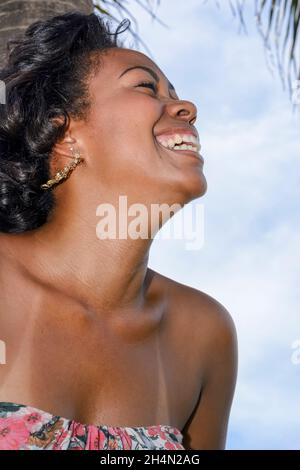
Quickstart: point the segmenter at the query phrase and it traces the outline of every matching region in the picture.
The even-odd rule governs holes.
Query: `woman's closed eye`
[[[144,87],[152,89],[156,94],[157,90],[157,84],[154,82],[142,82],[138,84],[137,87]]]

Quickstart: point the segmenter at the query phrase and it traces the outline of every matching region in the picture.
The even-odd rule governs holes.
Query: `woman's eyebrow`
[[[141,69],[146,71],[158,82],[159,82],[159,78],[155,71],[150,68],[146,66],[140,65],[136,65],[138,66],[132,66],[123,71],[119,77],[120,78],[126,73],[132,70],[137,69]],[[174,86],[168,81],[167,80],[169,89],[175,90]]]

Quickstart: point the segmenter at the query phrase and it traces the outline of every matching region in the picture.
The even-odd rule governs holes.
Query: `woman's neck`
[[[17,285],[18,281],[23,285],[22,279],[28,279],[28,294],[30,295],[29,286],[35,285],[40,287],[40,292],[45,292],[46,305],[51,305],[53,310],[57,298],[57,308],[65,304],[74,306],[74,312],[78,309],[103,318],[127,318],[126,322],[136,320],[139,324],[142,318],[147,320],[148,328],[160,322],[164,309],[164,300],[150,286],[154,272],[147,267],[150,247],[152,239],[128,239],[99,240],[96,235],[82,226],[77,226],[73,223],[69,223],[61,230],[52,230],[51,226],[22,234],[1,234],[0,240],[2,263],[1,284],[11,282]],[[8,263],[11,267],[10,272],[14,273],[10,278],[6,276]],[[42,303],[40,299],[35,308],[40,309]],[[49,304],[49,294],[52,300]],[[125,323],[122,319],[121,325]]]

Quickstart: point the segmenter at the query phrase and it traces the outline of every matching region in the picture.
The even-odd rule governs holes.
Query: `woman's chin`
[[[188,178],[182,179],[179,183],[178,188],[181,188],[183,203],[185,204],[192,200],[203,196],[207,191],[207,181],[203,173],[199,172],[198,174],[193,174]]]

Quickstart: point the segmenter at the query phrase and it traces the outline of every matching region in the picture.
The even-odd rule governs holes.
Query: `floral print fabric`
[[[141,450],[145,449],[184,450],[182,443],[183,436],[178,428],[167,425],[156,425],[144,427],[119,427],[103,425],[84,425],[73,420],[54,415],[30,406],[4,402],[0,402],[0,450],[109,450]]]

